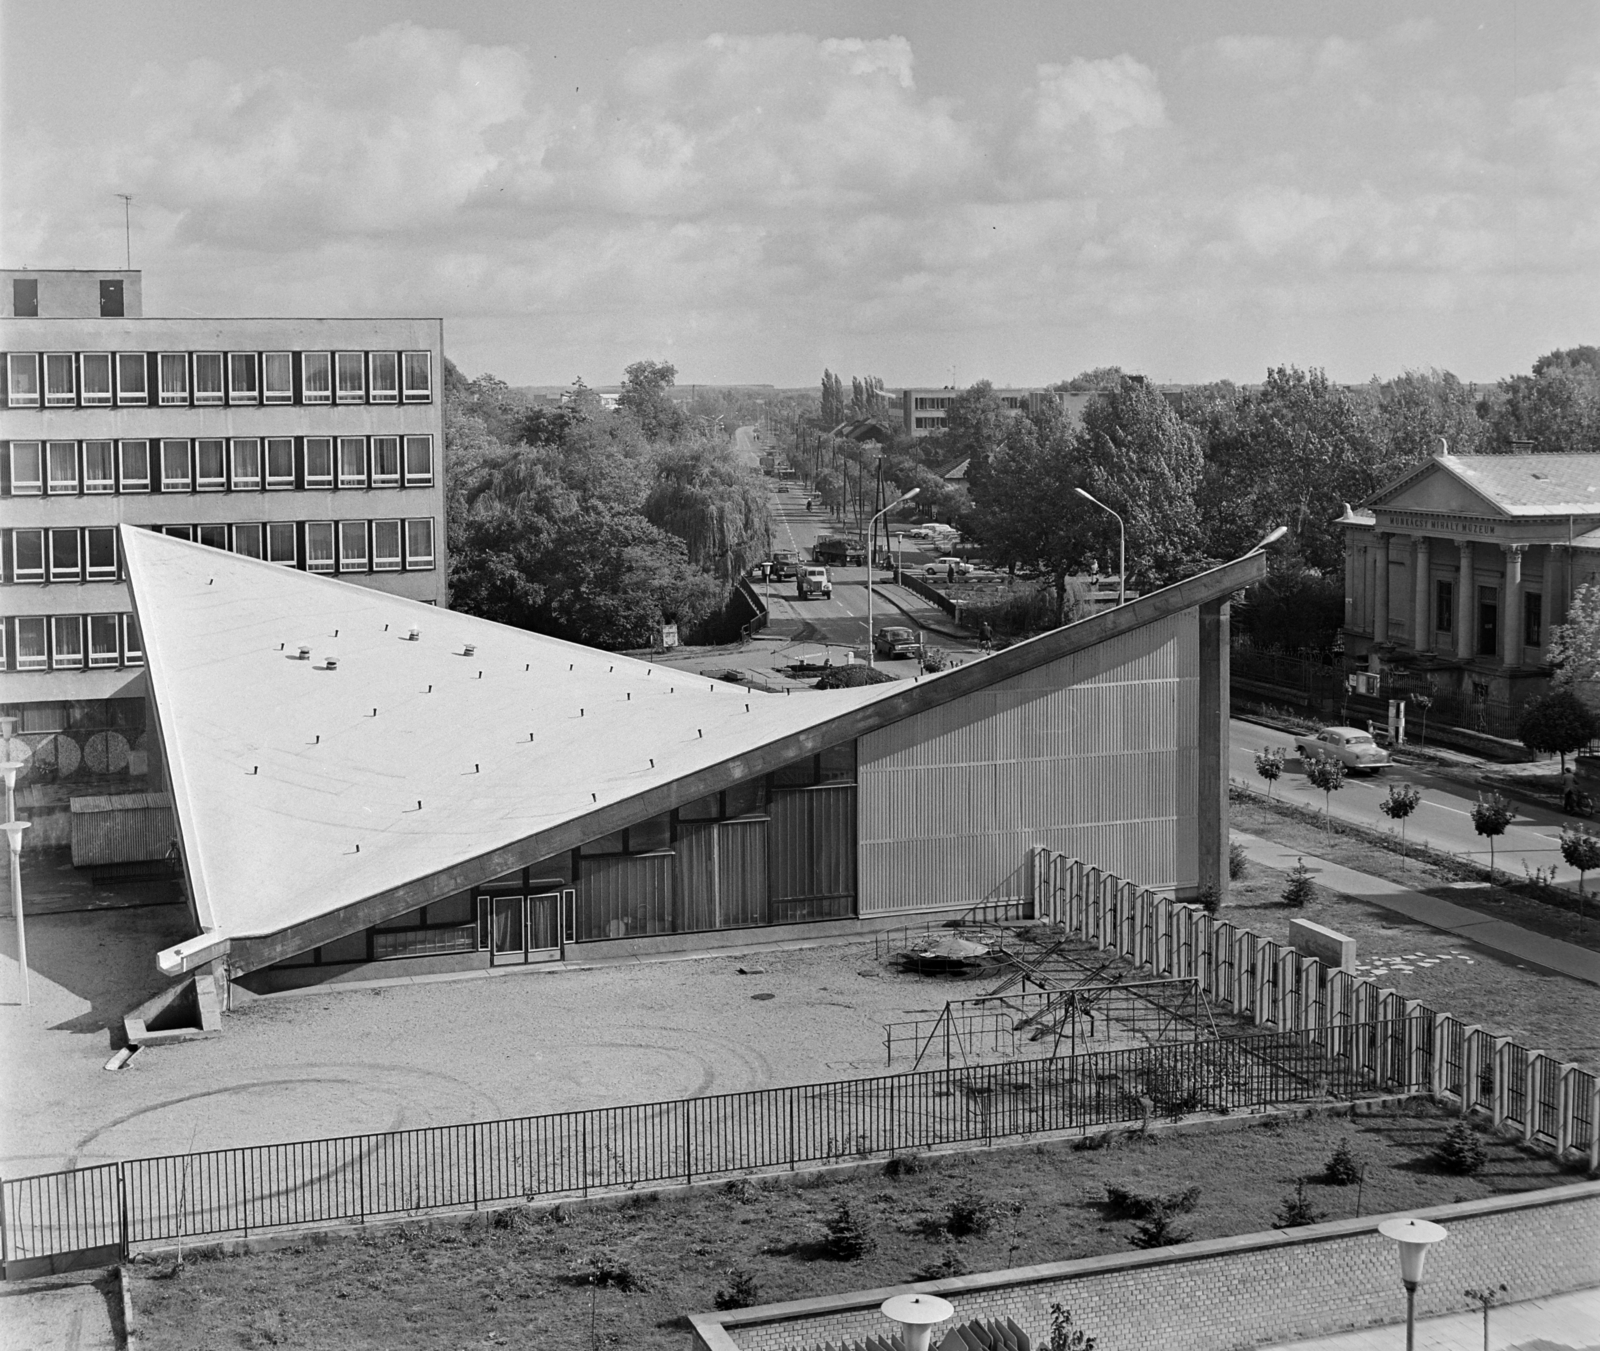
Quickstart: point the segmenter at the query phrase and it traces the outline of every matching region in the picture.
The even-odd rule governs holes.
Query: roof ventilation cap
[[[306,661],[310,659],[311,651],[311,647],[305,643],[298,645],[298,660]]]
[[[406,637],[407,641],[417,642],[420,638],[420,626],[413,625],[409,627]]]

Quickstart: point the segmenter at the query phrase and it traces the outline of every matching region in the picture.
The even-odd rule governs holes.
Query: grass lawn
[[[1276,940],[1287,941],[1290,919],[1299,916],[1327,925],[1356,939],[1359,973],[1441,1012],[1447,1012],[1518,1040],[1522,1045],[1595,1069],[1600,1067],[1600,987],[1534,970],[1481,949],[1470,942],[1410,921],[1394,912],[1317,887],[1317,901],[1301,912],[1286,908],[1280,900],[1288,873],[1250,863],[1245,877],[1234,882],[1219,916]],[[1376,875],[1519,924],[1527,923],[1526,910],[1549,913],[1549,906],[1497,889],[1454,892],[1443,887],[1448,878],[1428,865],[1411,862],[1359,837],[1331,833],[1256,799],[1234,799],[1230,823],[1237,829],[1272,839],[1275,843]]]
[[[1484,1135],[1490,1161],[1477,1177],[1442,1174],[1429,1155],[1450,1120],[1425,1105],[1390,1114],[1261,1122],[1239,1130],[1148,1137],[1120,1135],[1092,1150],[1066,1142],[926,1159],[920,1172],[891,1176],[875,1164],[848,1178],[784,1185],[752,1180],[612,1209],[573,1209],[564,1218],[507,1210],[460,1227],[410,1226],[259,1255],[191,1260],[174,1276],[172,1263],[136,1263],[133,1291],[143,1351],[270,1347],[443,1348],[494,1346],[684,1348],[693,1342],[684,1314],[711,1308],[735,1268],[755,1281],[754,1302],[779,1301],[957,1273],[1129,1251],[1135,1224],[1107,1210],[1106,1183],[1150,1194],[1178,1194],[1202,1179],[1198,1205],[1179,1222],[1196,1239],[1268,1229],[1299,1178],[1315,1179],[1343,1136],[1365,1167],[1362,1214],[1408,1209],[1575,1181],[1548,1157]],[[876,1245],[859,1261],[831,1260],[822,1248],[823,1224],[844,1201]],[[1306,1198],[1329,1219],[1355,1214],[1358,1189],[1308,1181]],[[940,1224],[958,1201],[991,1221],[986,1231],[953,1238]]]

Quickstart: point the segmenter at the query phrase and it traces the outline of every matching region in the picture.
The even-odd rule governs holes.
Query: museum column
[[[1503,664],[1507,667],[1520,666],[1522,656],[1522,578],[1521,574],[1522,556],[1526,546],[1521,544],[1502,545],[1505,556],[1505,575],[1503,627],[1501,647]]]
[[[1413,577],[1414,581],[1412,646],[1419,654],[1431,649],[1432,626],[1429,601],[1431,545],[1428,537],[1413,537]]]
[[[1475,628],[1474,624],[1475,606],[1474,547],[1471,540],[1458,540],[1459,560],[1456,606],[1456,649],[1458,658],[1464,661],[1473,658],[1475,646]]]
[[[1375,644],[1389,642],[1390,595],[1389,580],[1389,556],[1390,534],[1375,531],[1374,598],[1374,613],[1373,636]]]

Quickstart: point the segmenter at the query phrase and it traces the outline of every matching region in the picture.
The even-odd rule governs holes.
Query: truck
[[[808,565],[801,568],[797,577],[797,598],[804,599],[815,596],[831,599],[833,586],[829,572],[825,566]]]
[[[773,580],[781,581],[797,577],[800,565],[800,561],[797,552],[786,550],[775,550],[771,556],[770,575]]]
[[[834,566],[864,566],[866,562],[866,552],[864,544],[856,539],[836,537],[827,537],[817,540],[811,552],[816,563]]]

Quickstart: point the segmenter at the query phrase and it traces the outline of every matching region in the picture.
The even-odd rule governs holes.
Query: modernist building
[[[907,388],[902,391],[900,408],[904,432],[919,438],[945,429],[949,406],[965,391],[948,388]],[[997,388],[993,391],[1011,416],[1023,413],[1037,414],[1048,401],[1074,413],[1089,399],[1090,395],[1069,395],[1057,390],[1042,388]]]
[[[1375,672],[1401,668],[1439,692],[1479,706],[1486,722],[1504,722],[1547,681],[1546,652],[1552,626],[1563,623],[1573,591],[1600,576],[1600,455],[1576,454],[1438,455],[1383,488],[1345,518],[1345,641],[1347,652]]]
[[[143,641],[130,604],[118,526],[135,525],[301,571],[333,574],[381,592],[442,604],[446,595],[440,398],[441,322],[436,319],[179,319],[143,317],[138,272],[2,271],[0,426],[0,710],[19,716],[21,734],[9,754],[28,763],[24,782],[73,782],[143,773]]]
[[[1036,844],[1067,851],[1181,898],[1226,885],[1227,601],[1266,570],[1258,554],[942,674],[848,690],[771,694],[742,688],[126,527],[120,531],[197,937],[162,955],[168,973],[225,962],[233,977],[259,989],[351,977],[384,962],[391,974],[750,941],[752,935],[838,934],[899,918],[1021,903],[1028,894],[1027,853]]]

